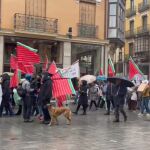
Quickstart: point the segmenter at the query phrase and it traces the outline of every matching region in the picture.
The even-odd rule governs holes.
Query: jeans
[[[32,98],[31,100],[30,96],[25,96],[23,99],[23,116],[24,120],[29,120],[31,116],[32,106]]]
[[[116,105],[115,108],[115,116],[116,120],[120,121],[119,120],[119,112],[121,112],[124,118],[124,120],[127,116],[124,110],[124,106],[122,105]]]
[[[91,100],[90,104],[89,109],[91,109],[94,103],[96,109],[97,109],[97,105],[95,100]]]
[[[113,97],[111,96],[107,97],[106,96],[107,109],[108,113],[110,113],[110,109],[111,103],[113,108],[114,108],[114,104]]]
[[[149,97],[143,97],[141,103],[141,112],[143,115],[144,111],[145,109],[146,111],[146,113],[150,113],[149,102]]]
[[[50,122],[51,118],[51,117],[48,110],[47,106],[43,106],[42,109],[44,117],[44,121],[49,122]]]

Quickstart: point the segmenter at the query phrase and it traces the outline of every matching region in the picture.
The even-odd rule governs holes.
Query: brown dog
[[[72,112],[71,112],[70,108],[62,107],[57,107],[55,108],[51,105],[46,106],[48,107],[48,110],[50,114],[51,118],[50,126],[56,124],[58,125],[58,119],[57,121],[58,116],[62,115],[62,113],[67,120],[68,121],[67,124],[70,125],[71,123]]]

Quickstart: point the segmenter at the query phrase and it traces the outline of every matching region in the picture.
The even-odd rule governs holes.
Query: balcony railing
[[[136,31],[134,30],[128,30],[127,32],[126,30],[125,37],[128,38],[134,38],[136,34]]]
[[[22,14],[16,13],[14,16],[14,29],[19,31],[23,31],[36,32],[49,33],[54,34],[52,33],[57,33],[58,19],[48,18],[39,17],[27,15],[26,14]]]
[[[150,0],[147,0],[147,2],[143,2],[139,4],[138,9],[139,14],[140,13],[149,9],[150,9]]]
[[[126,10],[126,17],[128,18],[133,16],[136,15],[136,7],[132,8],[130,8]]]
[[[79,23],[78,26],[78,35],[79,37],[92,38],[98,38],[98,26],[92,25],[83,24]]]
[[[150,25],[145,25],[147,26],[142,26],[137,28],[137,34],[145,34],[143,35],[147,34],[150,34]]]

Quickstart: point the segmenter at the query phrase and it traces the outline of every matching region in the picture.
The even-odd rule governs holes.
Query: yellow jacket
[[[143,92],[142,95],[142,97],[150,97],[150,86],[148,84],[147,86]]]

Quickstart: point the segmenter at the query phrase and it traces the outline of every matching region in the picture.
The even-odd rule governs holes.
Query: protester
[[[114,85],[110,82],[108,82],[106,90],[106,99],[107,109],[107,113],[106,111],[105,115],[110,115],[110,110],[111,104],[113,109],[114,109],[114,105],[113,94]]]
[[[23,114],[24,122],[33,122],[33,119],[32,121],[31,117],[32,104],[33,104],[30,94],[32,92],[33,92],[34,89],[31,89],[30,85],[31,75],[26,74],[25,79],[22,84],[22,88],[25,92],[25,96],[22,97],[23,101]]]
[[[99,88],[99,93],[98,94],[99,96],[97,104],[97,107],[103,108],[105,103],[103,92],[103,89],[104,87],[102,83],[100,83]]]
[[[39,98],[38,103],[38,104],[42,109],[44,117],[44,119],[43,123],[45,124],[49,124],[51,119],[51,118],[48,111],[47,104],[49,104],[52,97],[52,83],[50,75],[48,72],[45,72],[43,75],[42,80],[42,84],[40,90],[38,100]]]
[[[96,111],[97,109],[97,108],[98,94],[99,90],[96,84],[94,82],[92,83],[91,84],[91,85],[89,89],[88,95],[90,100],[90,105],[89,107],[90,111],[94,103]]]
[[[120,121],[119,118],[119,111],[121,112],[124,118],[124,121],[127,121],[127,116],[124,110],[125,98],[127,91],[127,89],[123,84],[121,80],[117,79],[116,82],[116,84],[114,90],[114,97],[115,111],[115,118],[114,122],[118,122]]]
[[[2,96],[2,100],[0,108],[0,117],[2,117],[3,113],[3,108],[5,108],[6,112],[5,116],[6,115],[8,115],[12,116],[14,114],[12,108],[10,97],[11,93],[10,86],[9,88],[10,84],[10,76],[7,74],[3,74],[2,77],[2,91],[3,95]]]
[[[73,112],[77,115],[81,105],[82,105],[83,109],[83,115],[86,115],[86,111],[88,106],[88,102],[87,89],[88,91],[87,81],[85,81],[83,80],[80,87],[79,92],[80,94],[78,104],[75,112]]]
[[[134,87],[131,92],[131,96],[128,103],[129,103],[129,110],[134,111],[136,111],[137,107],[137,101],[138,97],[137,96],[137,92],[136,94],[137,90],[136,92],[137,88],[135,87]]]
[[[32,115],[33,115],[37,116],[39,113],[38,105],[37,100],[38,89],[38,85],[36,84],[38,84],[37,80],[36,75],[33,75],[31,79],[31,87],[33,90],[34,91],[30,92],[31,99],[33,103],[32,111]]]
[[[14,88],[13,91],[13,97],[15,102],[15,106],[16,104],[18,106],[18,110],[16,114],[14,115],[21,115],[22,111],[22,98],[18,95],[17,88]],[[20,84],[19,86],[21,86]],[[18,86],[18,88],[19,88],[19,87]]]
[[[150,98],[150,83],[148,84],[147,84],[146,88],[144,90],[141,94],[142,94],[141,108],[141,114],[139,115],[143,116],[144,112],[145,109],[146,113],[146,114],[149,118],[150,114],[149,102]]]

